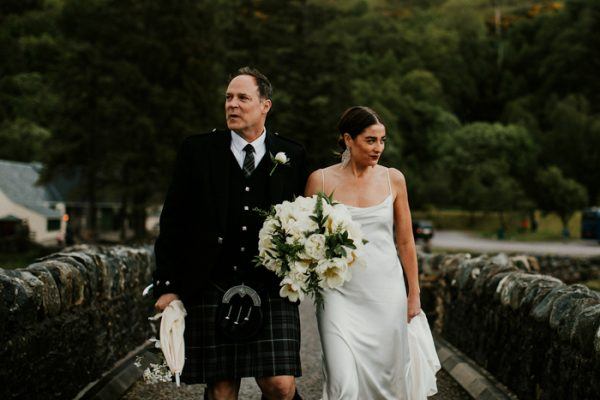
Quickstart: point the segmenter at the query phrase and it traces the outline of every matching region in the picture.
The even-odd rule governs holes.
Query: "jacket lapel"
[[[230,164],[230,147],[231,139],[230,132],[226,131],[219,131],[214,133],[216,136],[216,148],[210,152],[212,177],[214,194],[216,201],[216,209],[219,220],[221,231],[225,233],[227,226],[227,216],[228,208],[229,186]]]
[[[280,169],[287,167],[279,165],[275,170],[271,176],[269,176],[269,192],[271,204],[277,204],[283,202],[284,175]],[[268,157],[269,169],[269,173],[275,165],[271,159],[271,153],[274,157],[278,152],[284,151],[281,142],[277,136],[268,132],[265,141],[267,153],[264,156]]]

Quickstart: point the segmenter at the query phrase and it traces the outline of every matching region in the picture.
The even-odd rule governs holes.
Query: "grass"
[[[432,210],[430,211],[413,211],[413,219],[427,219],[432,220],[436,229],[469,231],[484,237],[496,238],[498,229],[500,225],[498,214],[479,212],[470,213],[462,210]],[[505,218],[508,228],[505,234],[505,239],[523,241],[563,241],[562,232],[562,224],[559,218],[552,214],[546,216],[536,211],[536,218],[538,222],[538,228],[535,233],[528,230],[521,232],[520,223],[524,215],[520,213],[506,213]],[[580,239],[581,217],[581,212],[576,212],[569,222],[569,228],[571,235],[571,240]]]
[[[596,279],[598,280],[592,280],[584,282],[582,282],[583,284],[587,286],[591,289],[593,290],[600,291],[600,279]]]
[[[56,249],[54,248],[34,247],[24,252],[18,253],[0,253],[0,268],[8,269],[12,269],[23,268],[35,262],[37,258],[42,257],[56,251]]]

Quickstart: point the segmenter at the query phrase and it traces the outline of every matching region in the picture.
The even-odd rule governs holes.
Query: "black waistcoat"
[[[268,210],[270,206],[269,191],[269,174],[271,169],[267,153],[250,176],[246,178],[232,153],[230,153],[229,195],[228,204],[226,240],[218,267],[214,269],[212,275],[213,281],[223,288],[244,282],[250,286],[260,284],[271,292],[279,291],[279,280],[274,273],[265,269],[254,265],[254,258],[258,253],[258,233],[264,220],[254,209]]]

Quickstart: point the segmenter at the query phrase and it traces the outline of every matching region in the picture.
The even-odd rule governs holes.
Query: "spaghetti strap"
[[[322,192],[325,193],[325,178],[324,169],[321,169],[322,181]]]
[[[389,189],[389,195],[392,195],[392,189],[390,177],[389,170],[389,168],[387,168],[388,187]]]

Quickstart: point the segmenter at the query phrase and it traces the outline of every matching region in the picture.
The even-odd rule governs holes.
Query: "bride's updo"
[[[346,148],[343,136],[346,132],[354,139],[367,128],[372,125],[380,123],[383,123],[375,111],[370,108],[363,106],[353,106],[344,111],[337,125],[339,135],[338,144],[343,152]]]

